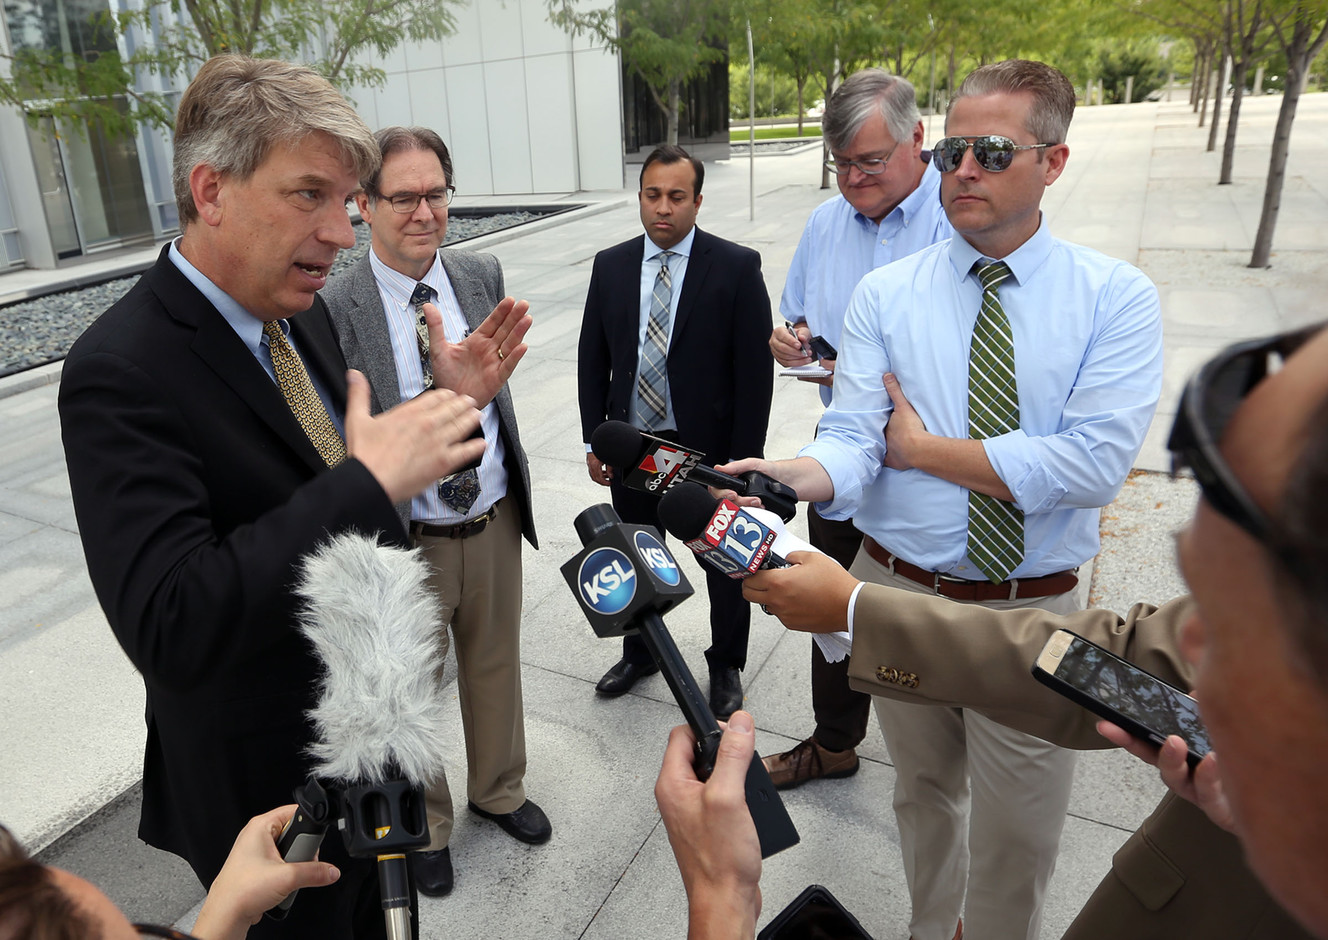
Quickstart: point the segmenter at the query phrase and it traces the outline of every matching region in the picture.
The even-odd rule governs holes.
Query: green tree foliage
[[[756,67],[756,117],[793,116],[798,112],[798,89],[795,81],[781,70],[758,63]],[[743,60],[732,59],[729,66],[730,120],[747,120],[748,116],[750,70],[744,56]]]
[[[8,75],[0,76],[0,102],[20,106],[34,125],[47,115],[75,127],[97,121],[111,136],[132,136],[140,124],[170,127],[174,111],[174,87],[186,80],[206,58],[225,52],[309,62],[338,87],[381,87],[386,77],[382,70],[362,63],[361,55],[371,52],[384,57],[402,41],[437,40],[455,31],[451,9],[465,0],[150,0],[140,7],[113,14],[96,11],[99,5],[71,0],[57,5],[65,19],[55,22],[44,13],[39,0],[7,0],[6,7],[14,53],[8,57]]]
[[[1097,72],[1102,84],[1105,103],[1124,103],[1128,79],[1133,79],[1131,94],[1133,101],[1141,101],[1151,93],[1164,85],[1167,76],[1165,64],[1157,54],[1155,44],[1130,43],[1116,48],[1104,49],[1099,53]]]
[[[549,20],[574,35],[589,35],[619,53],[625,65],[641,78],[668,120],[667,143],[677,144],[682,83],[703,73],[711,64],[724,58],[724,50],[716,45],[723,40],[729,24],[730,0],[622,0],[602,8],[588,10],[575,0],[548,0]]]

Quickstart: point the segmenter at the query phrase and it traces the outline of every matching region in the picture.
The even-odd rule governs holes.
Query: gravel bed
[[[778,139],[762,141],[756,141],[756,156],[800,149],[814,143],[820,143],[821,138],[817,137],[805,138]],[[731,142],[731,157],[746,156],[749,148],[747,140]]]
[[[8,375],[63,358],[75,339],[106,309],[124,294],[136,280],[135,276],[23,301],[0,308],[0,376]],[[535,220],[548,213],[514,212],[475,217],[449,217],[446,243],[453,243]],[[332,273],[338,273],[366,254],[370,243],[368,225],[355,223],[356,246],[339,254]]]

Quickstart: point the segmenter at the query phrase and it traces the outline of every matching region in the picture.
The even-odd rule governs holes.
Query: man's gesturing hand
[[[445,336],[441,314],[434,304],[425,304],[424,311],[430,334],[430,355],[435,387],[448,389],[471,397],[479,408],[485,407],[498,393],[510,377],[528,348],[523,340],[533,321],[528,312],[530,304],[506,296],[480,325],[459,343],[449,343]]]
[[[485,446],[482,439],[467,440],[481,420],[471,398],[443,389],[433,389],[378,416],[370,416],[369,384],[361,373],[352,369],[347,375],[348,389],[345,427],[348,457],[359,459],[373,475],[394,503],[413,497],[432,483],[482,456]]]

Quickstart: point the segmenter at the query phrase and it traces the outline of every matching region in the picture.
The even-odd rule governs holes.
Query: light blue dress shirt
[[[1025,557],[1011,577],[1035,577],[1077,567],[1098,552],[1099,508],[1114,499],[1140,449],[1159,398],[1162,376],[1162,331],[1157,288],[1134,266],[1050,236],[1044,216],[1035,235],[1004,259],[1013,272],[998,291],[1013,332],[1021,429],[983,441],[987,457],[1025,514]],[[964,238],[957,236],[865,276],[854,293],[848,309],[837,368],[835,400],[822,419],[817,439],[799,452],[820,462],[834,482],[834,498],[816,507],[828,519],[853,519],[857,528],[900,557],[926,569],[975,580],[983,577],[966,555],[969,490],[918,470],[884,469],[885,443],[882,431],[893,409],[881,379],[890,370],[932,434],[967,439],[969,345],[981,300],[981,286],[970,268],[982,257]]]
[[[263,331],[263,320],[254,315],[227,294],[187,260],[179,250],[177,237],[170,245],[168,256],[180,271],[213,305],[236,333],[273,382],[278,383],[268,346],[268,340]],[[344,415],[336,406],[329,392],[315,371],[306,367],[306,371],[326,410],[341,436],[345,438]],[[288,319],[277,320],[291,348],[300,356],[298,344],[292,334]]]
[[[917,187],[878,224],[854,209],[841,193],[814,209],[806,224],[788,272],[779,307],[785,319],[791,323],[806,322],[809,329],[839,349],[844,315],[854,288],[866,273],[950,237],[953,231],[940,203],[940,172],[928,164]],[[823,404],[829,405],[833,395],[833,386],[819,386]]]
[[[417,330],[417,314],[409,299],[417,282],[385,265],[371,248],[369,255],[386,318],[398,380],[398,392],[402,402],[409,401],[423,392],[423,375]],[[441,525],[453,525],[482,515],[506,494],[508,479],[496,403],[492,401],[481,410],[481,428],[485,441],[485,450],[478,469],[479,497],[463,516],[441,499],[435,486],[427,487],[411,501],[411,520]],[[442,314],[445,336],[449,342],[460,342],[469,332],[467,321],[461,311],[453,288],[435,251],[433,262],[422,281],[436,291],[434,302]]]
[[[679,301],[696,230],[694,225],[682,240],[669,249],[660,249],[649,237],[645,237],[641,275],[638,340],[638,364],[644,361],[645,345],[655,282],[662,266],[659,256],[665,250],[672,252],[669,262],[671,293],[668,342],[671,344],[673,326],[676,320]],[[630,403],[629,420],[632,425],[645,429],[638,417],[639,387],[634,383]],[[676,430],[676,423],[670,394],[666,398],[666,415],[664,420],[655,430]]]

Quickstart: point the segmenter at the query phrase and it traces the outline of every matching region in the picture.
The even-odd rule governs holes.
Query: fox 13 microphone
[[[758,517],[759,510],[746,510],[726,499],[718,499],[702,486],[689,482],[673,487],[661,500],[658,515],[667,532],[680,540],[704,562],[735,579],[743,579],[761,569],[789,567],[789,563],[771,549],[783,526],[775,515],[765,513],[768,523]]]
[[[735,476],[723,473],[704,463],[705,454],[644,432],[626,422],[611,420],[603,423],[592,434],[590,444],[594,456],[620,471],[622,484],[629,488],[662,496],[676,485],[686,481],[723,489],[731,489],[740,495],[760,498],[763,506],[787,522],[795,515],[798,498],[795,490],[772,477],[754,470]]]
[[[573,522],[584,549],[560,568],[597,636],[604,639],[639,632],[664,677],[696,738],[696,772],[701,781],[710,777],[722,732],[716,719],[661,616],[694,593],[690,585],[653,527],[624,524],[611,506],[602,503],[582,511]],[[759,756],[754,754],[745,779],[747,803],[757,830],[763,858],[799,843],[799,836]]]
[[[297,590],[304,602],[299,627],[312,646],[323,668],[319,702],[309,715],[316,729],[310,752],[316,763],[309,779],[294,791],[299,808],[278,840],[278,849],[289,862],[312,859],[330,825],[338,828],[350,856],[376,859],[388,940],[411,940],[409,877],[405,852],[427,846],[429,839],[423,789],[437,778],[445,763],[440,730],[447,718],[439,681],[443,656],[440,640],[441,616],[435,596],[427,588],[429,566],[417,552],[378,544],[372,537],[349,533],[333,537],[305,559]],[[296,897],[293,893],[267,915],[280,920]]]

